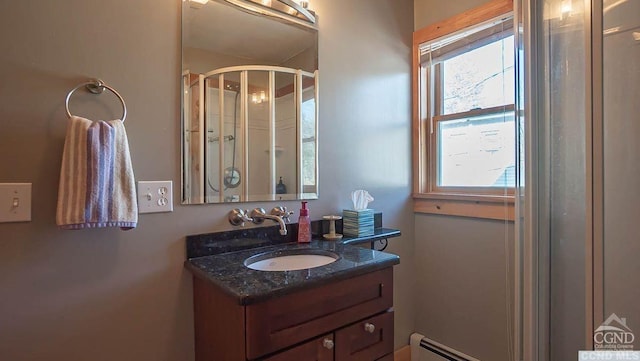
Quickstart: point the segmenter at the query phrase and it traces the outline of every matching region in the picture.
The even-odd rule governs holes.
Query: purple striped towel
[[[122,120],[102,121],[93,121],[72,115],[68,123],[61,168],[56,219],[58,226],[63,229],[75,229],[109,227],[121,227],[124,231],[137,226],[138,211],[134,177],[125,129]]]

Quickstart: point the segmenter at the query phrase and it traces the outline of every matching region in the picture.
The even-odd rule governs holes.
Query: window
[[[316,161],[315,157],[316,151],[316,138],[315,119],[316,109],[315,98],[310,98],[307,100],[303,101],[301,108],[302,123],[302,165],[303,193],[317,193],[316,186]]]
[[[513,193],[515,185],[515,160],[516,148],[514,103],[515,99],[514,40],[513,32],[512,2],[496,0],[438,24],[414,32],[414,139],[419,140],[414,147],[414,186],[415,210],[420,212],[502,219],[513,218]],[[505,203],[509,214],[505,215]]]
[[[302,193],[313,194],[317,195],[318,191],[317,172],[317,161],[316,157],[317,153],[317,128],[317,120],[316,87],[316,83],[314,77],[308,77],[303,75],[303,81],[302,102],[300,110],[301,114],[301,126],[300,133],[302,140],[300,145],[301,149],[301,159],[302,165],[301,169],[302,185],[303,186]]]

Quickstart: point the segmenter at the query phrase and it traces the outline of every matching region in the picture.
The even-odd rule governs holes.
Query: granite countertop
[[[336,242],[324,241],[313,241],[309,244],[286,243],[194,258],[185,261],[185,266],[196,276],[206,280],[217,286],[237,300],[239,304],[246,305],[262,301],[304,289],[309,288],[352,277],[395,265],[399,263],[399,257],[395,255]],[[254,255],[271,252],[303,249],[320,249],[334,252],[340,256],[338,260],[327,265],[309,269],[290,271],[259,271],[250,269],[244,265],[244,260]]]

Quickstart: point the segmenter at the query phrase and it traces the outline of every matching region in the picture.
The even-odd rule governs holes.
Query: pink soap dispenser
[[[298,222],[298,240],[297,238],[298,243],[308,243],[311,241],[311,237],[310,220],[308,210],[306,206],[308,202],[304,201],[302,203],[302,207],[300,210]]]

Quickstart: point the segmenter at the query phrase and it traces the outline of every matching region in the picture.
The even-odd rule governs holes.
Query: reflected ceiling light
[[[293,0],[305,9],[309,9],[309,1],[307,0]]]
[[[190,0],[188,1],[198,3],[203,5],[208,3],[210,1],[208,0]]]
[[[564,19],[570,16],[573,9],[571,0],[566,0],[561,2],[561,19]]]
[[[270,7],[272,6],[272,4],[271,0],[261,0],[262,5]]]
[[[288,13],[294,16],[306,10],[310,10],[309,5],[309,1],[307,0],[290,0],[286,1],[281,1],[289,6]],[[293,5],[298,5],[297,7]]]
[[[260,104],[266,101],[267,99],[266,93],[265,91],[261,91],[258,93],[253,93],[251,96],[251,101],[255,104]]]

